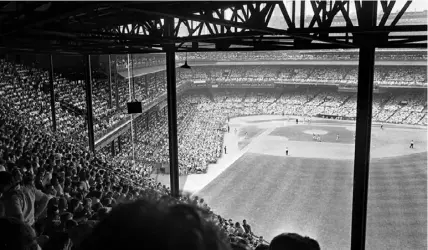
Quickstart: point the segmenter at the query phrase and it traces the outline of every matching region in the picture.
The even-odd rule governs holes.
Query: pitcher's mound
[[[320,135],[324,135],[328,133],[327,131],[323,130],[307,130],[303,131],[304,133],[312,135],[315,134]]]

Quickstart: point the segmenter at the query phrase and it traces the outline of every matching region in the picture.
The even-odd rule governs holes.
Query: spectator
[[[234,233],[238,235],[243,235],[245,232],[244,228],[243,228],[238,221],[237,223],[236,221],[235,226],[236,229]]]
[[[57,232],[52,235],[47,243],[43,248],[43,250],[71,250],[72,243],[71,240],[66,232]]]
[[[38,244],[35,232],[28,224],[23,222],[23,221],[16,218],[8,217],[0,217],[0,230],[1,234],[0,241],[0,245],[2,250],[37,250],[41,249]]]
[[[109,215],[95,227],[93,232],[81,245],[82,250],[89,249],[93,250],[102,249],[134,249],[136,245],[140,248],[160,249],[164,250],[171,249],[186,249],[190,250],[195,249],[229,249],[223,238],[219,237],[219,233],[213,224],[205,220],[197,209],[189,205],[170,205],[166,202],[156,203],[150,200],[140,200],[133,203],[120,205],[113,209]]]
[[[320,250],[320,247],[317,241],[308,237],[304,237],[298,234],[294,233],[285,233],[275,236],[270,244],[269,250],[284,250],[286,249],[289,250]]]
[[[0,172],[0,192],[2,195],[0,202],[1,207],[0,210],[2,210],[0,213],[3,216],[8,216],[16,218],[23,221],[31,226],[35,223],[35,220],[46,207],[49,200],[49,197],[38,190],[30,183],[26,183],[22,187],[19,182],[13,177],[13,175],[7,172]],[[35,209],[35,202],[39,202],[36,212]]]
[[[247,225],[247,222],[244,218],[243,223],[243,225],[242,225],[245,231],[245,233],[250,234],[252,234],[251,227],[248,223]]]
[[[269,250],[269,245],[264,244],[260,244],[254,249],[257,250]]]

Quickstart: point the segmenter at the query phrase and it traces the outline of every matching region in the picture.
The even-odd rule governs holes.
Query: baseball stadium
[[[8,2],[1,6],[0,73],[0,231],[8,231],[0,242],[4,249],[136,249],[132,243],[143,249],[243,249],[247,250],[316,249],[422,250],[427,248],[427,139],[427,7],[408,1],[291,1],[265,2],[193,2],[187,6],[178,2],[80,3],[73,7],[66,3],[42,2],[28,3]],[[19,10],[23,13],[20,17],[13,17]],[[333,35],[346,34],[340,39]]]

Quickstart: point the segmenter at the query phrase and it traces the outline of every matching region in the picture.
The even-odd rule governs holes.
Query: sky
[[[413,0],[407,11],[413,11],[417,10],[418,11],[427,10],[428,6],[428,0]],[[403,7],[407,0],[396,0],[396,4],[394,5],[393,12],[398,12]],[[305,0],[307,1],[305,11],[308,15],[312,15],[313,14],[312,7],[307,8],[310,6],[309,1],[310,0]],[[291,8],[292,2],[292,0],[283,0],[283,1],[286,5],[286,6]],[[354,0],[350,0],[351,2],[351,7],[350,9],[351,13],[355,11],[355,7]],[[297,0],[296,3],[296,12],[299,13],[300,11],[300,4],[298,4],[299,0]],[[382,12],[382,8],[380,6],[380,1],[379,3],[378,12]],[[366,0],[369,1],[371,0]]]

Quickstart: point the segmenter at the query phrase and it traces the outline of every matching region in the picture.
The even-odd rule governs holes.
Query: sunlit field
[[[231,120],[231,132],[225,136],[233,138],[225,144],[237,143],[241,156],[196,194],[205,199],[215,212],[238,221],[245,219],[253,224],[254,233],[265,236],[269,240],[276,235],[283,232],[295,232],[315,238],[320,242],[322,249],[350,249],[354,145],[354,132],[355,126],[353,122],[326,120],[315,120],[310,124],[295,124],[294,120],[288,121],[258,117],[245,117]],[[368,206],[367,237],[367,249],[426,249],[427,221],[427,180],[426,129],[404,126],[385,125],[383,130],[374,123],[372,131],[372,143]],[[321,143],[313,139],[313,133],[321,135]],[[410,139],[415,141],[415,149],[409,149]],[[289,156],[284,155],[286,146],[289,150]],[[193,181],[191,175],[186,182]],[[215,165],[210,168],[219,167]]]

